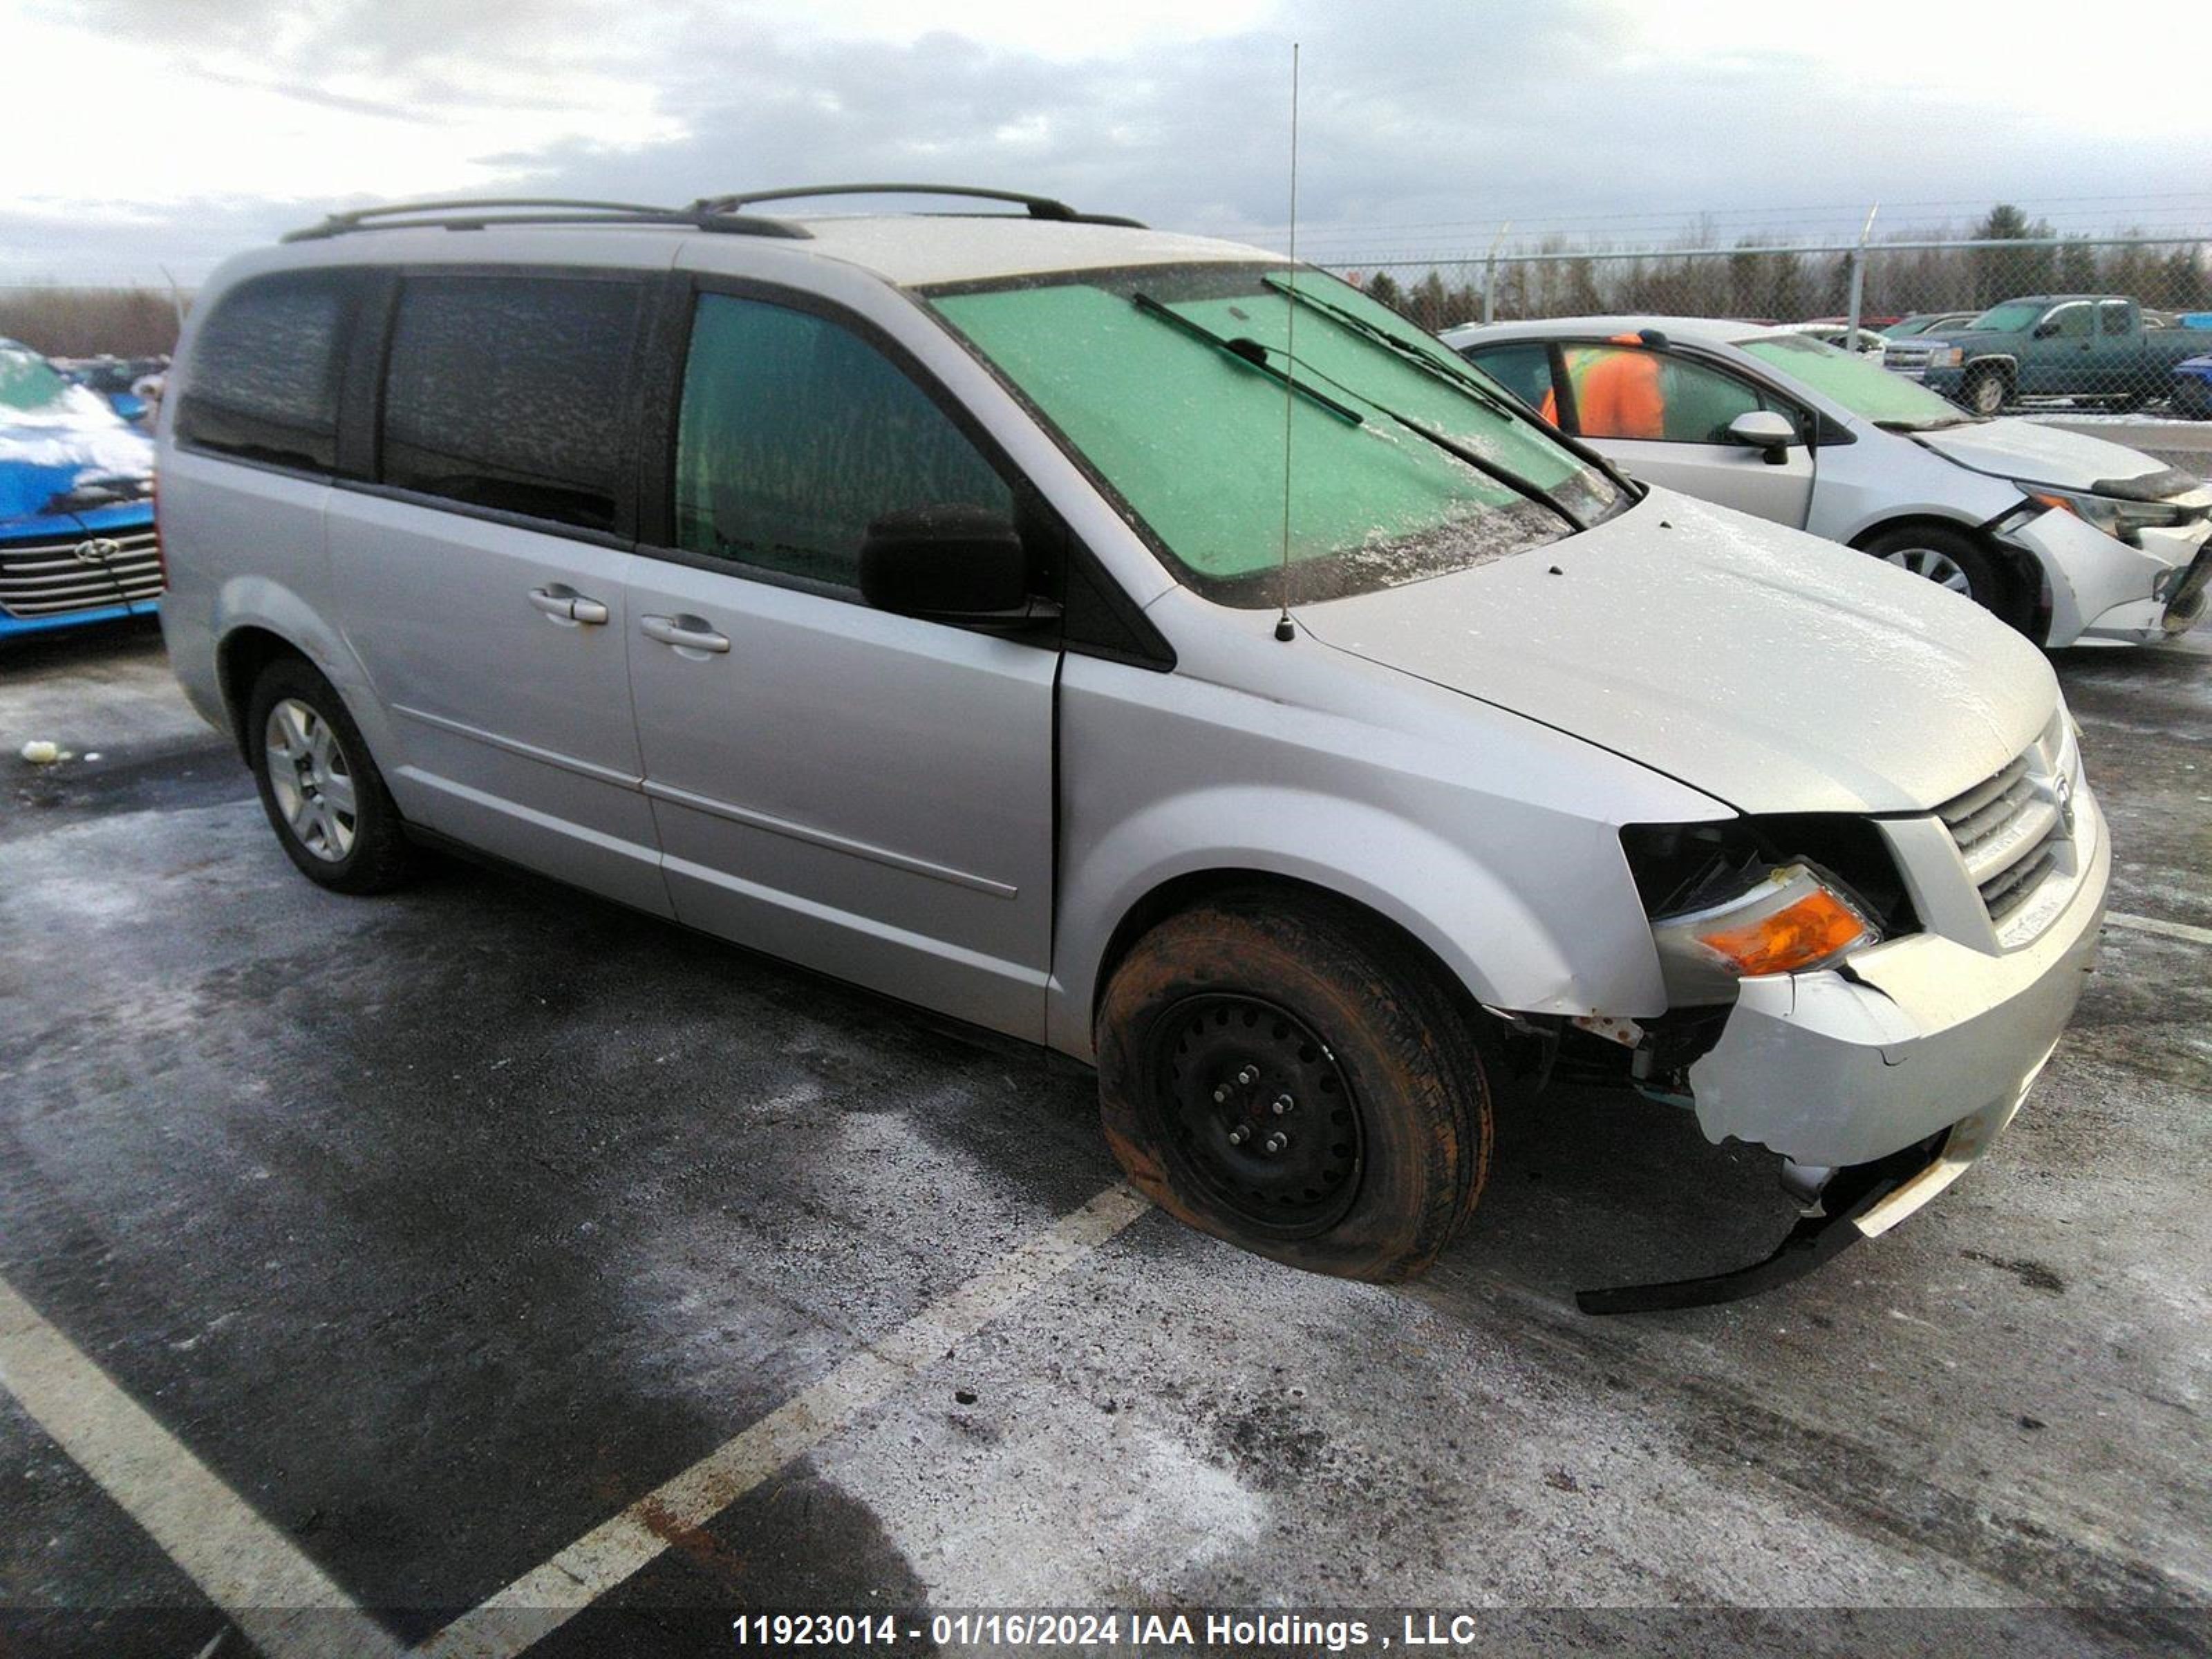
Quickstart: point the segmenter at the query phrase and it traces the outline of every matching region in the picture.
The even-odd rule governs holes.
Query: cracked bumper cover
[[[1929,933],[1900,938],[1854,955],[1844,969],[1746,979],[1718,1043],[1689,1071],[1698,1118],[1709,1139],[1736,1139],[1762,1144],[1804,1165],[1838,1167],[1867,1164],[1973,1119],[1972,1156],[1978,1156],[2023,1097],[2073,1013],[2097,946],[2110,872],[2110,839],[2091,800],[2093,858],[2066,906],[2032,943],[1996,956]],[[1942,1160],[1955,1164],[1923,1201],[1972,1161],[1966,1157]]]

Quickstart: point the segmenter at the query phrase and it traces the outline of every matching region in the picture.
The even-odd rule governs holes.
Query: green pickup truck
[[[2145,325],[2137,302],[2124,296],[2104,295],[2045,295],[2008,299],[1978,315],[1967,326],[1892,342],[1882,354],[1884,367],[1917,380],[1978,415],[1993,416],[2019,398],[2061,397],[2129,408],[2168,394],[2174,367],[2183,360],[2212,351],[2212,330]]]

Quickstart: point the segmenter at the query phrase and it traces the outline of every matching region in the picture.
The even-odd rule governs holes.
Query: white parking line
[[[2107,925],[2203,945],[2212,945],[2212,929],[2124,913],[2108,912],[2105,919]]]
[[[401,1644],[295,1546],[135,1402],[125,1391],[0,1279],[0,1385],[270,1659],[397,1659]]]
[[[1123,1185],[1107,1189],[832,1370],[713,1452],[431,1637],[414,1651],[420,1659],[511,1659],[654,1560],[677,1541],[944,1356],[948,1349],[1001,1316],[1146,1212],[1148,1202]]]

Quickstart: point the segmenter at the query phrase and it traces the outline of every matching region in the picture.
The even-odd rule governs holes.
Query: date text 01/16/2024
[[[736,1646],[757,1650],[812,1649],[846,1651],[928,1640],[939,1647],[1051,1649],[1128,1645],[1141,1650],[1185,1651],[1196,1643],[1213,1647],[1301,1645],[1335,1653],[1465,1647],[1475,1639],[1474,1621],[1465,1614],[1405,1613],[1397,1641],[1365,1619],[1291,1613],[1169,1613],[1108,1611],[993,1612],[927,1614],[797,1613],[745,1614],[732,1621]]]

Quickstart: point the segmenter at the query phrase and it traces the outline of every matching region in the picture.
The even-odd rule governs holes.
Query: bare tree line
[[[148,289],[74,288],[56,286],[31,289],[0,289],[0,337],[15,340],[48,356],[75,357],[103,355],[147,356],[173,352],[179,327],[174,302],[168,292]]]
[[[1496,267],[1495,320],[1613,313],[1732,317],[1790,321],[1844,314],[1849,300],[1850,257],[1847,250],[1769,251],[1746,241],[1735,249],[1693,248],[1654,252],[1576,251],[1564,237],[1540,247],[1541,258],[1500,260]],[[1878,240],[1867,249],[1861,314],[1874,317],[1945,310],[1977,311],[2017,295],[2057,292],[2124,293],[2155,309],[2212,309],[2212,266],[2204,241],[2148,245],[2077,235],[2060,238],[2009,204],[2001,204],[1954,240],[2020,241],[2019,247],[1887,247]],[[1432,331],[1482,319],[1485,262],[1471,259],[1451,266],[1392,264],[1350,273],[1371,294]],[[1923,233],[1899,240],[1938,240]]]

